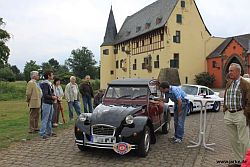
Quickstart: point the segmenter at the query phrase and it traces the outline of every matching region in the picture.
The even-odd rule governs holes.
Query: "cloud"
[[[12,65],[16,64],[22,71],[26,61],[34,60],[39,64],[53,58],[57,59],[62,65],[69,56],[72,50],[84,46],[93,52],[97,61],[100,59],[100,46],[103,41],[104,36],[111,4],[112,6],[118,30],[119,30],[127,16],[131,15],[148,5],[156,0],[128,0],[124,1],[120,0],[44,0],[40,1],[30,0],[0,0],[0,15],[4,20],[7,23],[5,29],[12,34],[13,38],[7,43],[11,50],[9,61]],[[235,1],[231,0],[211,0],[207,1],[201,0],[195,0],[205,23],[212,35],[224,37],[247,33],[249,33],[250,27],[250,22],[247,21],[250,17],[249,7],[250,1],[246,0]]]

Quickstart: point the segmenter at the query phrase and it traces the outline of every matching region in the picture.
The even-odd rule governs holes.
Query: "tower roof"
[[[112,45],[114,44],[114,40],[117,34],[116,24],[115,21],[112,9],[112,5],[111,7],[108,20],[105,34],[104,39],[104,43],[103,41],[102,46],[105,45]]]

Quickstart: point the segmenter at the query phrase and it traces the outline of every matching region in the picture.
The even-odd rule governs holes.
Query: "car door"
[[[160,125],[159,113],[160,105],[159,101],[150,100],[149,103],[148,112],[149,110],[149,117],[151,118],[153,126],[154,126],[154,129],[158,128]]]

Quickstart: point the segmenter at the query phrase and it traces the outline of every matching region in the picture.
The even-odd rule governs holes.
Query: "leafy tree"
[[[65,64],[69,66],[69,67],[77,77],[83,78],[84,77],[87,75],[89,75],[93,78],[96,78],[96,67],[94,66],[96,63],[95,59],[94,61],[94,56],[92,52],[85,47],[82,47],[82,48],[74,50],[72,50],[70,58],[66,60]]]
[[[24,80],[24,74],[20,72],[20,71],[16,65],[14,65],[10,66],[10,67],[12,71],[15,75],[17,81],[18,80],[19,81]]]
[[[20,71],[16,65],[12,65],[11,68],[11,69],[13,72],[13,73],[17,75],[20,74]]]
[[[47,62],[51,65],[52,69],[54,72],[58,70],[60,66],[59,62],[53,58],[51,59]]]
[[[10,53],[10,49],[8,47],[5,43],[10,39],[10,35],[7,31],[0,28],[0,68],[3,68],[5,64],[7,64]],[[0,27],[6,24],[5,23],[5,21],[4,23],[2,18],[0,18]]]
[[[39,71],[40,67],[40,66],[36,64],[36,61],[30,60],[30,62],[26,62],[24,69],[24,77],[27,82],[30,80],[30,72],[33,71]]]
[[[210,87],[212,87],[215,80],[215,79],[214,75],[211,75],[207,72],[203,72],[197,75],[195,75],[195,80],[198,85],[202,85]]]
[[[53,72],[53,69],[51,65],[47,62],[43,62],[45,63],[42,63],[41,67],[43,72],[47,71],[48,70],[52,70]]]
[[[5,81],[7,81],[12,82],[16,80],[16,76],[15,75],[11,69],[12,68],[6,67],[2,68],[0,70],[0,80]]]

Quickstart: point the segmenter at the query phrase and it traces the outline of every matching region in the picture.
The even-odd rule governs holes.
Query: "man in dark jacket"
[[[88,75],[86,75],[84,80],[83,81],[80,85],[80,90],[79,90],[82,96],[84,108],[84,112],[87,113],[92,113],[92,103],[91,98],[93,98],[94,97],[93,92],[92,85],[91,87],[90,80],[90,76]]]
[[[40,134],[43,139],[46,139],[51,136],[56,136],[52,131],[52,124],[53,106],[53,102],[58,98],[54,95],[54,91],[52,87],[52,83],[49,81],[53,80],[54,75],[53,75],[52,71],[47,71],[46,73],[45,71],[44,78],[45,80],[40,84],[43,93],[42,102],[42,119],[40,131]]]

